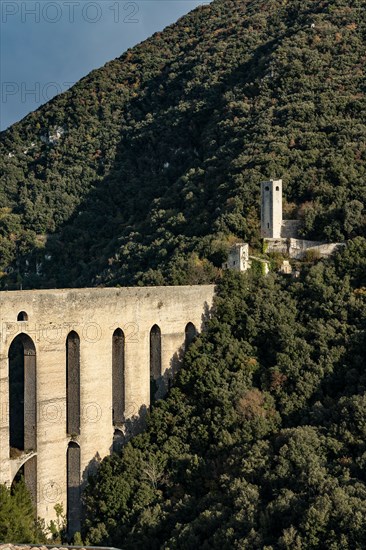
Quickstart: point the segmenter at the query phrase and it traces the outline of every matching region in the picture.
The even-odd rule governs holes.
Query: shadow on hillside
[[[126,118],[133,121],[132,126],[121,128],[121,135],[113,167],[102,183],[92,190],[70,218],[46,244],[41,263],[38,268],[42,275],[37,276],[34,257],[28,269],[30,276],[23,279],[23,288],[43,288],[97,285],[101,283],[114,284],[121,280],[125,284],[133,284],[137,281],[132,272],[137,275],[156,267],[174,254],[178,245],[186,252],[194,239],[213,232],[213,224],[222,212],[231,189],[227,182],[227,158],[234,158],[241,153],[240,143],[235,143],[236,150],[225,152],[227,133],[216,124],[225,117],[227,101],[224,94],[235,86],[243,89],[243,95],[253,99],[258,91],[258,85],[266,73],[266,58],[276,46],[277,41],[271,41],[256,49],[247,61],[234,69],[223,74],[219,82],[211,83],[209,66],[194,82],[195,58],[180,62],[179,75],[174,75],[174,62],[167,65],[158,76],[152,79],[143,88],[138,98],[132,100],[124,108]],[[183,211],[185,221],[174,217]],[[215,144],[209,143],[214,132]]]

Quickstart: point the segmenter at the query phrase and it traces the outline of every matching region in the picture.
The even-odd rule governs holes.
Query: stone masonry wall
[[[345,246],[341,243],[326,243],[314,241],[310,241],[299,239],[292,239],[294,238],[286,239],[283,238],[279,239],[265,239],[266,248],[266,252],[278,252],[282,254],[287,255],[291,258],[300,260],[303,259],[308,252],[313,252],[320,257],[329,257],[340,247]]]
[[[117,328],[123,329],[125,338],[125,418],[132,424],[149,405],[150,391],[150,330],[156,323],[161,331],[161,353],[162,375],[167,376],[175,372],[184,347],[186,325],[191,322],[200,332],[212,306],[215,286],[201,286],[55,290],[0,292],[0,482],[10,484],[24,457],[10,458],[9,437],[9,387],[8,354],[11,343],[18,334],[25,333],[32,339],[36,350],[37,439],[36,454],[29,455],[36,462],[37,498],[37,514],[48,522],[55,517],[54,505],[62,502],[66,511],[67,450],[71,439],[66,430],[66,340],[69,333],[74,330],[80,338],[80,435],[74,433],[72,443],[80,446],[80,476],[83,482],[96,463],[111,452],[114,432],[112,416],[112,336]],[[24,310],[28,316],[28,321],[17,321],[17,314]]]

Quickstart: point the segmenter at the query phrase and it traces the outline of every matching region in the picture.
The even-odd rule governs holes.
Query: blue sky
[[[155,32],[162,29],[199,5],[210,3],[208,0],[37,0],[0,0],[0,70],[1,90],[0,113],[0,130],[4,129],[70,86],[92,70],[119,56],[128,48],[140,42]]]

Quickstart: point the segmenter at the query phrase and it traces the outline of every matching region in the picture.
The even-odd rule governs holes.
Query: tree
[[[27,489],[23,480],[14,484],[12,491],[3,485],[0,485],[0,542],[36,543],[44,543],[46,539],[41,526],[36,519],[34,509],[29,491]]]

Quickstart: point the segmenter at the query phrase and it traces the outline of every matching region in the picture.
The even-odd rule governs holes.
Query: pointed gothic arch
[[[124,417],[125,413],[125,337],[123,331],[119,328],[114,331],[112,338],[112,400],[113,422],[114,425],[118,425],[123,423],[125,419]]]
[[[10,345],[8,354],[9,372],[9,429],[10,448],[16,449],[27,452],[36,450],[37,422],[37,417],[36,412],[37,408],[36,401],[37,397],[36,386],[36,350],[33,340],[27,335],[23,333],[16,336]]]
[[[158,325],[155,324],[151,329],[150,334],[150,404],[154,403],[156,399],[156,395],[158,388],[158,382],[161,377],[162,373],[161,340],[161,331]]]
[[[66,402],[67,434],[76,436],[80,434],[80,352],[80,340],[79,336],[75,331],[71,331],[68,335],[66,341]]]
[[[37,442],[37,393],[36,350],[34,342],[28,335],[21,333],[14,338],[9,348],[8,356],[9,372],[9,436],[10,458],[14,467],[18,470],[14,477],[15,481],[22,476],[32,497],[33,503],[37,503],[37,460],[36,456]]]

